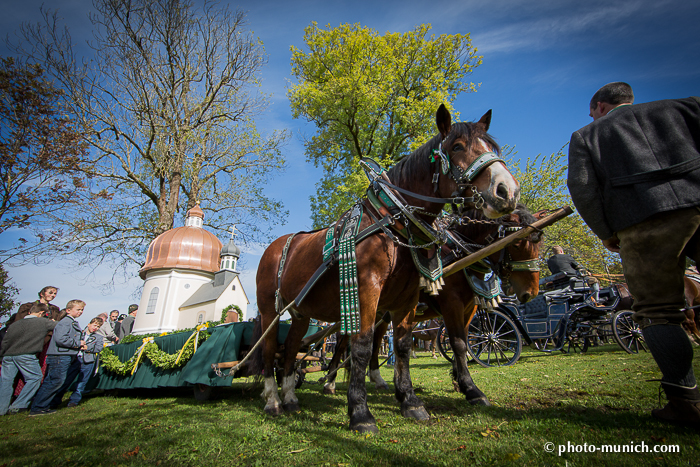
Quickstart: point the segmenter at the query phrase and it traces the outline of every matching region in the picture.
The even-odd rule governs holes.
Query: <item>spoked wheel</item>
[[[438,331],[438,336],[437,343],[438,349],[441,355],[450,362],[453,362],[453,353],[449,339],[449,336],[447,332],[444,324],[442,324]]]
[[[478,312],[469,325],[467,339],[467,350],[470,356],[479,364],[484,367],[501,366],[506,366],[514,364],[520,356],[522,348],[522,339],[516,326],[510,318],[502,312],[495,311],[490,313]]]
[[[566,322],[566,326],[565,333],[563,337],[564,341],[560,350],[565,353],[584,353],[587,351],[590,344],[589,338],[590,330],[590,326],[584,322],[578,312],[574,312]]]
[[[632,320],[633,311],[624,310],[616,313],[612,324],[614,337],[617,342],[627,353],[634,354],[639,353],[640,350],[649,351],[646,347],[643,335],[639,325]]]

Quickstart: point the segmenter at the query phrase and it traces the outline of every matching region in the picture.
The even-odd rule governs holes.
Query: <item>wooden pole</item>
[[[569,215],[573,213],[573,209],[568,205],[558,209],[546,217],[535,222],[530,226],[524,228],[486,247],[459,260],[443,269],[443,277],[447,277],[481,260],[519,240],[528,236],[532,233],[551,225]]]

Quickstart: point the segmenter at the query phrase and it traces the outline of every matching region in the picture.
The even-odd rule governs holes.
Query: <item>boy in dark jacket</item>
[[[17,321],[8,330],[0,348],[0,355],[2,359],[2,378],[0,384],[0,416],[9,413],[16,413],[26,411],[30,401],[40,387],[42,375],[41,367],[36,355],[43,349],[45,336],[53,330],[57,323],[43,316],[49,311],[48,304],[41,303],[33,305],[25,318]],[[21,372],[25,380],[25,384],[20,394],[10,407],[10,402],[13,391],[13,384],[17,372]]]
[[[66,306],[67,315],[55,326],[47,354],[47,372],[43,382],[36,395],[31,407],[30,416],[53,414],[60,401],[56,402],[54,398],[63,385],[68,373],[80,369],[80,363],[77,358],[78,352],[85,348],[85,342],[81,338],[82,330],[76,319],[84,312],[85,302],[78,300],[70,300]]]

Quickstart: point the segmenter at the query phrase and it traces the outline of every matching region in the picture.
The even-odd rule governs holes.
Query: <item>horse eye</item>
[[[452,149],[453,152],[459,151],[464,149],[463,148],[462,144],[455,144]]]

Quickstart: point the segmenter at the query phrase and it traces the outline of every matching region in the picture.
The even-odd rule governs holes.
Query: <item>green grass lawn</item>
[[[118,395],[99,394],[88,396],[78,408],[64,408],[52,415],[31,418],[23,414],[0,417],[0,466],[76,466],[149,465],[179,466],[238,465],[419,466],[524,465],[581,466],[700,465],[700,431],[658,423],[650,417],[650,410],[658,406],[658,382],[646,382],[661,377],[650,354],[628,355],[614,345],[593,348],[583,355],[547,354],[528,349],[513,367],[489,368],[469,366],[475,381],[490,398],[494,407],[470,407],[452,385],[449,362],[441,358],[434,360],[425,352],[412,361],[412,382],[432,417],[427,423],[402,418],[393,393],[380,393],[368,382],[368,404],[378,423],[379,435],[360,435],[349,432],[344,382],[338,385],[338,396],[322,396],[320,384],[305,384],[298,392],[302,411],[274,418],[264,415],[260,389],[242,380],[235,380],[233,387],[219,390],[209,402],[196,403],[190,390],[121,391]],[[652,451],[678,445],[680,453],[635,453],[571,452],[558,455],[559,445],[598,447],[603,445],[640,447],[642,442]],[[394,370],[382,366],[383,377],[390,382]],[[696,350],[695,371],[700,376],[700,350]],[[554,453],[546,452],[545,443],[553,443]],[[311,380],[318,379],[319,373],[308,375]]]

